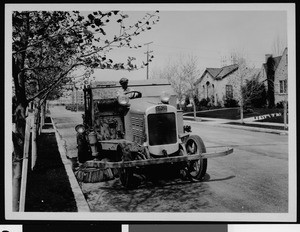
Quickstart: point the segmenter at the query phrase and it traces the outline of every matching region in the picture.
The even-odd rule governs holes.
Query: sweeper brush
[[[110,168],[104,169],[95,168],[87,167],[82,166],[84,167],[79,167],[79,169],[75,171],[75,175],[78,181],[80,182],[89,183],[93,183],[106,181],[111,180],[115,178],[113,173],[111,169]]]

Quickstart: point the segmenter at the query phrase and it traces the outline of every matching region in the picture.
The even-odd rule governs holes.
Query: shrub
[[[284,107],[284,101],[281,101],[276,104],[276,108],[281,109],[285,108]],[[287,108],[288,106],[288,101],[287,103]]]
[[[193,111],[193,107],[189,107],[186,105],[184,105],[182,109],[183,109],[183,112],[192,112]]]
[[[238,103],[238,101],[232,98],[228,98],[230,99],[225,99],[224,104],[225,107],[230,107],[228,108],[232,107],[236,107],[239,106]]]
[[[252,113],[254,113],[254,110],[251,108],[247,108],[242,111],[247,114]]]
[[[184,106],[186,106],[190,104],[190,100],[189,97],[186,97],[185,99]]]
[[[242,86],[242,96],[244,101],[244,105],[247,105],[247,107],[262,108],[266,106],[267,102],[267,92],[264,83],[260,82],[259,81],[257,78],[253,78],[250,80],[246,80],[246,84]]]
[[[222,106],[218,104],[217,106],[213,105],[209,108],[211,109],[218,109],[222,108]]]
[[[205,98],[201,99],[201,101],[199,103],[200,106],[207,107],[209,102],[210,102],[210,99],[208,98]]]

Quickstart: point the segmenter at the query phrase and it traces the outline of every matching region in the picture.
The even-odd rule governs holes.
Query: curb
[[[72,169],[72,164],[67,158],[67,152],[65,147],[65,143],[62,138],[57,129],[53,121],[52,117],[50,117],[55,133],[59,152],[66,171],[69,179],[72,191],[73,192],[77,207],[79,213],[80,212],[90,212],[90,209],[88,204],[86,200],[78,183],[74,173]]]
[[[262,132],[275,134],[284,135],[288,135],[288,131],[277,130],[275,129],[261,128],[246,126],[237,126],[228,124],[220,123],[210,123],[198,121],[186,120],[187,121],[192,123],[201,124],[205,124],[210,126],[219,127],[229,128],[236,129],[252,131],[257,132]]]

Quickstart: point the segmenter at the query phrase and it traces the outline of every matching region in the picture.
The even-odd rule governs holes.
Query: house
[[[288,70],[288,50],[289,49],[285,48],[282,55],[280,56],[274,57],[270,54],[266,54],[265,57],[265,62],[262,66],[259,76],[259,80],[264,82],[269,94],[268,99],[268,105],[272,104],[272,100],[274,105],[282,101],[287,100],[287,92]],[[268,73],[268,62],[272,63],[271,64],[270,67],[269,76],[267,75]]]
[[[241,89],[241,78],[238,71],[239,66],[236,63],[231,65],[225,66],[221,68],[206,68],[206,69],[200,78],[196,81],[195,86],[197,87],[198,97],[200,100],[204,98],[205,99],[209,98],[211,103],[216,106],[219,105],[224,106],[225,99],[234,99],[238,101],[240,100],[241,94],[240,87]],[[254,75],[252,71],[246,78],[248,79],[249,77]]]
[[[284,51],[276,70],[275,71],[275,75],[274,80],[275,90],[274,95],[275,93],[275,104],[285,100],[287,101],[288,91],[287,92],[288,74],[288,53],[287,55],[288,50],[287,47]]]

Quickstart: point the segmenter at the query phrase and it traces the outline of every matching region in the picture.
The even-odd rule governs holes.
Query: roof
[[[218,79],[222,79],[224,78],[238,69],[238,65],[237,64],[233,64],[233,65],[226,66],[222,68],[221,69],[220,73],[214,78]]]
[[[222,68],[208,68],[206,69],[208,73],[210,73],[211,76],[215,77],[220,73],[221,69]]]
[[[221,68],[206,68],[206,69],[200,78],[196,81],[195,85],[196,85],[201,82],[201,81],[207,72],[208,73],[212,76],[212,78],[216,80],[220,80],[224,78],[238,69],[238,65],[236,64],[232,64],[234,65],[225,66]]]

